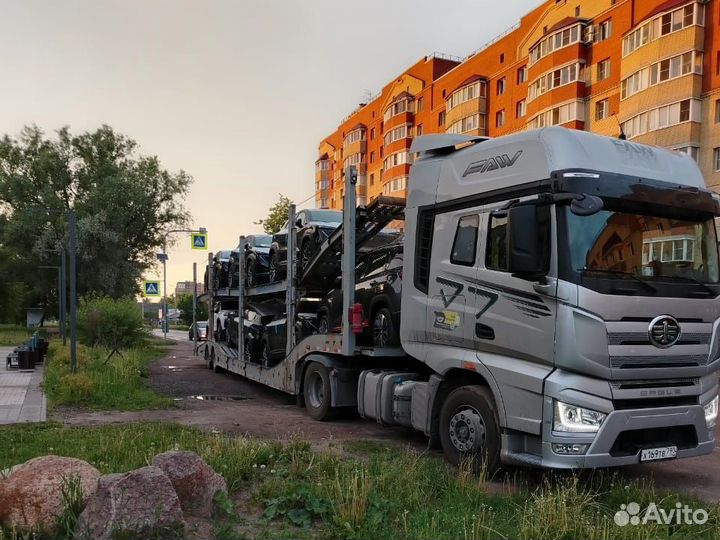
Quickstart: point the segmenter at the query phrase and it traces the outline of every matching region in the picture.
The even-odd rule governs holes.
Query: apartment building
[[[194,290],[194,281],[183,281],[181,282],[177,282],[175,288],[175,297],[178,298],[184,295],[192,295]],[[197,294],[200,295],[204,293],[204,286],[203,282],[197,282]]]
[[[720,0],[548,0],[521,18],[516,26],[464,59],[435,54],[421,59],[341,121],[336,130],[320,142],[316,171],[316,206],[341,208],[345,166],[357,165],[359,205],[381,194],[405,196],[411,160],[409,150],[413,137],[433,133],[457,133],[496,137],[521,130],[557,125],[594,132],[686,152],[697,160],[710,187],[720,189]]]

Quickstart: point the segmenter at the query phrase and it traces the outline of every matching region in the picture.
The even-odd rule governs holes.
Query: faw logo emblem
[[[517,161],[524,151],[520,150],[511,158],[506,154],[481,160],[470,164],[463,175],[465,177],[471,174],[480,173],[484,173],[503,168],[512,167]]]

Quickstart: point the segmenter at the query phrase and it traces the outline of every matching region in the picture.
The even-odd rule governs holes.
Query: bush
[[[113,351],[139,346],[145,338],[142,315],[135,301],[131,298],[113,299],[102,296],[96,296],[81,299],[78,314],[78,328],[80,340],[87,345],[105,347]]]
[[[73,402],[80,403],[88,401],[92,396],[94,388],[94,382],[91,377],[84,373],[68,373],[60,377],[60,384],[63,388],[68,398]]]

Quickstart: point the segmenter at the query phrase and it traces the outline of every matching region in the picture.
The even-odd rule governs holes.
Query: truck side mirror
[[[538,280],[544,277],[549,270],[550,246],[550,209],[548,205],[531,204],[514,206],[508,210],[508,268],[509,272],[523,279]]]

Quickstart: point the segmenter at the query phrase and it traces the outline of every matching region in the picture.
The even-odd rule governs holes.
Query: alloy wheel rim
[[[389,322],[385,313],[381,312],[376,315],[374,320],[373,333],[375,338],[375,342],[377,345],[384,346],[389,342]]]
[[[486,438],[487,434],[484,420],[481,414],[473,407],[469,405],[463,405],[457,409],[450,420],[449,431],[450,441],[457,450],[462,453],[473,453],[478,451],[486,445]]]

